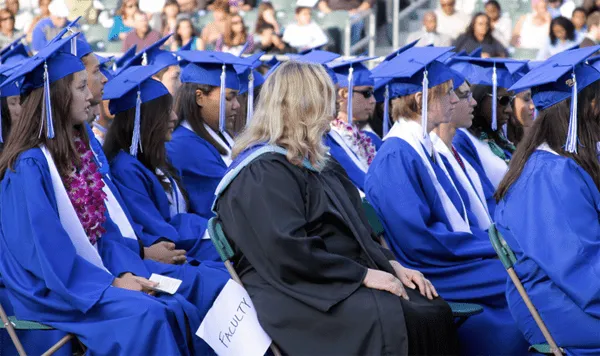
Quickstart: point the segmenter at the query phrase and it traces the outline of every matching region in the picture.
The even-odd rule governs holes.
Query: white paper
[[[296,7],[306,7],[313,8],[317,4],[319,0],[297,0],[296,5]]]
[[[153,273],[150,278],[150,281],[158,283],[159,284],[155,287],[153,289],[159,292],[162,292],[170,294],[175,294],[182,282],[182,280],[177,279]]]
[[[213,304],[196,333],[201,338],[207,342],[218,355],[225,356],[243,355],[248,356],[263,356],[270,345],[272,340],[261,327],[258,321],[256,311],[245,289],[233,280],[229,280]]]

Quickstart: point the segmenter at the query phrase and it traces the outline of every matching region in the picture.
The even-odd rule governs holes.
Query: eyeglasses
[[[514,96],[504,95],[506,96],[501,96],[497,98],[499,104],[503,106],[507,106],[513,102],[516,96],[512,95]],[[492,97],[493,97],[493,95],[488,93],[487,96]]]
[[[369,99],[370,98],[374,95],[374,91],[371,89],[363,91],[357,90],[353,90],[353,93],[358,93],[362,94],[365,99]]]

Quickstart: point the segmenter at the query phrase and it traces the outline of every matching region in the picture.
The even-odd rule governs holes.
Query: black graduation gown
[[[390,293],[364,287],[362,283],[368,268],[380,269],[393,274],[393,270],[388,261],[394,259],[393,254],[376,243],[363,213],[359,194],[339,164],[332,159],[321,174],[292,165],[283,155],[276,153],[265,153],[242,170],[217,201],[216,210],[235,252],[233,262],[256,308],[261,325],[286,355],[354,355],[455,354],[458,343],[449,306],[440,298],[430,302],[416,291],[408,290],[411,301],[406,301]]]

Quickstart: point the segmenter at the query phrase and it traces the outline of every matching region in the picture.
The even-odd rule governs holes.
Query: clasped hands
[[[368,269],[367,273],[363,281],[363,283],[366,287],[389,292],[407,300],[409,299],[404,286],[414,289],[418,287],[421,294],[431,300],[436,297],[438,297],[438,293],[429,280],[425,278],[421,272],[406,268],[396,261],[389,261],[395,271],[395,276],[389,273],[380,270]]]

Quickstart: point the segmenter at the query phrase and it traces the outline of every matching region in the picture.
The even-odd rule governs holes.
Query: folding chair
[[[515,286],[545,338],[547,342],[546,344],[538,344],[530,346],[530,351],[534,351],[543,354],[560,356],[564,354],[564,350],[558,347],[538,312],[532,303],[517,275],[513,268],[517,260],[515,255],[497,229],[495,225],[492,225],[488,232],[490,240],[498,256],[508,273],[512,282]]]
[[[13,316],[8,317],[1,304],[0,305],[0,317],[3,323],[1,327],[6,329],[19,355],[20,356],[25,356],[27,355],[16,333],[16,330],[27,330],[31,331],[38,330],[54,330],[54,328],[35,322],[19,320]],[[52,355],[71,340],[74,339],[74,335],[68,334],[41,355],[46,356]]]
[[[211,240],[225,265],[232,279],[243,287],[243,284],[232,264],[230,260],[234,256],[234,252],[225,235],[221,225],[213,216],[208,223],[208,230]],[[274,342],[270,346],[271,351],[273,352],[274,356],[282,356],[281,352]]]
[[[477,304],[456,302],[448,302],[448,303],[452,310],[453,315],[457,327],[461,326],[469,317],[483,313],[483,307]],[[371,204],[364,198],[362,200],[362,205],[373,233],[378,237],[380,244],[384,247],[390,249],[384,238],[384,233],[385,231],[383,225],[379,219],[375,210]]]

